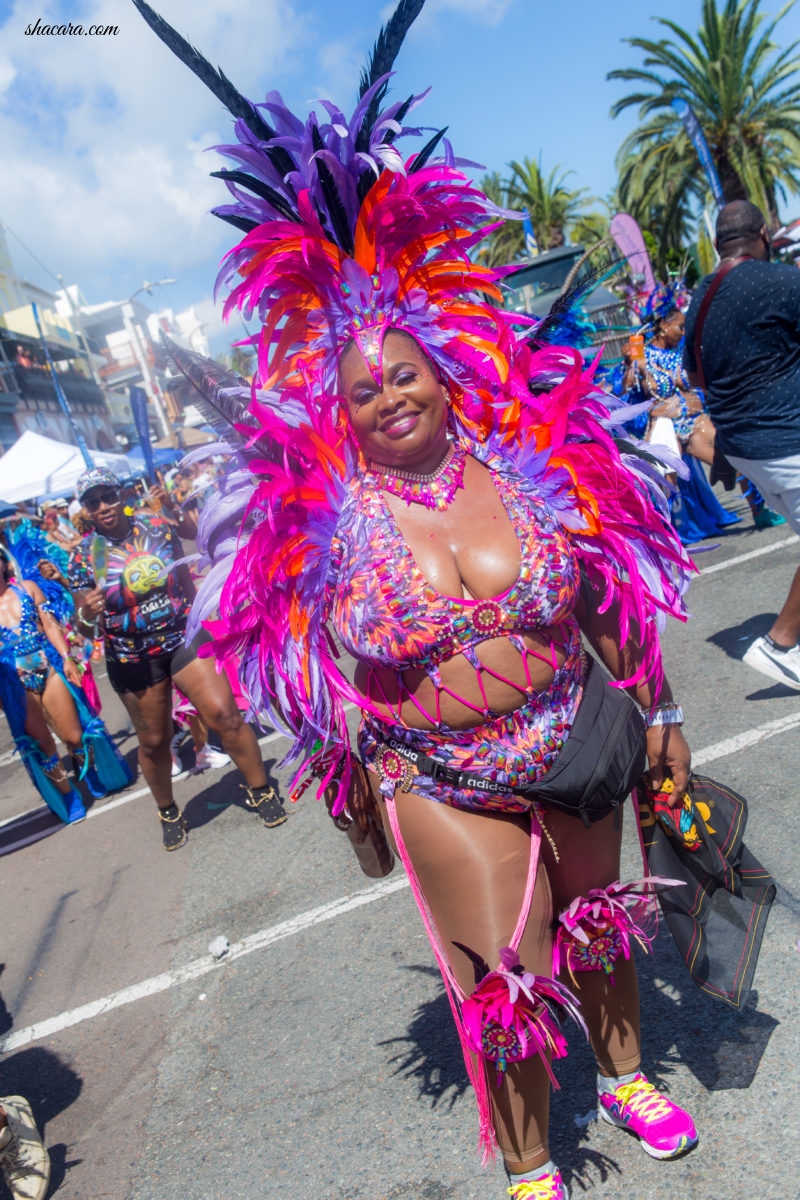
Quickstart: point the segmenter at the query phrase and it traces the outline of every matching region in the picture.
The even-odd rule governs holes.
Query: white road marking
[[[696,767],[736,753],[742,749],[800,726],[800,710],[748,730],[714,744],[692,754],[692,764]]]
[[[700,570],[699,576],[703,577],[711,574],[790,546],[798,542],[798,535],[794,535],[772,544],[714,564]]]
[[[150,787],[144,787],[131,792],[125,793],[110,800],[95,808],[95,806],[87,812],[87,820],[96,817],[141,797],[150,794]]]
[[[407,887],[406,877],[381,882],[353,895],[340,898],[256,933],[232,944],[223,959],[217,961],[207,954],[177,969],[152,977],[137,984],[9,1034],[0,1040],[0,1052],[6,1053],[143,998],[157,994],[180,984],[195,980],[211,972],[225,968],[228,962],[241,958],[316,925],[333,919]]]
[[[223,968],[227,962],[246,956],[321,923],[329,921],[407,887],[408,880],[402,876],[383,881],[351,896],[342,897],[248,936],[232,944],[223,959],[215,960],[206,955],[176,969],[156,976],[97,1000],[11,1033],[0,1039],[0,1052],[6,1053],[117,1008],[199,978],[212,971]],[[742,749],[800,726],[800,710],[713,744],[693,754],[693,765],[698,767],[733,754]],[[134,798],[133,794],[110,803],[122,803]]]

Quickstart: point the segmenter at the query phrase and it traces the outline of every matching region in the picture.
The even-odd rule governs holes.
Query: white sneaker
[[[201,750],[196,753],[196,757],[194,770],[198,772],[208,768],[215,769],[223,768],[231,763],[231,758],[225,753],[216,749],[207,743]]]
[[[50,1177],[50,1158],[37,1129],[30,1105],[23,1097],[11,1096],[0,1099],[8,1123],[0,1132],[0,1167],[7,1186],[14,1200],[43,1200],[48,1188]]]
[[[170,746],[172,762],[171,775],[172,779],[176,779],[185,774],[185,770],[183,766],[178,752],[180,744],[183,738],[183,733],[179,732],[172,737]]]
[[[775,649],[761,636],[751,644],[744,656],[744,662],[759,672],[796,690],[800,690],[800,646],[796,645],[784,651]]]

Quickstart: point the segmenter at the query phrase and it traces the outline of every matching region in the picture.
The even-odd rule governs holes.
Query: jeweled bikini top
[[[19,656],[28,654],[50,645],[38,625],[36,605],[27,592],[15,583],[10,583],[10,588],[19,598],[21,610],[21,618],[19,623],[12,627],[0,625],[0,648],[12,656]],[[50,612],[50,607],[46,604],[41,607]]]
[[[513,636],[530,629],[552,629],[566,621],[575,607],[580,587],[579,567],[569,542],[533,489],[514,469],[495,455],[479,456],[493,472],[493,480],[520,543],[521,563],[517,581],[502,594],[488,599],[471,600],[442,595],[426,580],[413,557],[378,486],[367,479],[356,479],[343,509],[332,549],[332,590],[330,616],[344,648],[359,661],[401,670],[423,668],[440,687],[438,664],[462,653],[480,670],[474,648],[489,638],[506,635],[524,652],[522,640]],[[577,626],[558,638],[560,644],[578,641]]]

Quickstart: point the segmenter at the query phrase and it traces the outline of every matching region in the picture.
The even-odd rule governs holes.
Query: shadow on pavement
[[[768,632],[776,618],[776,613],[761,613],[748,618],[739,624],[728,628],[719,630],[707,638],[708,642],[722,649],[729,657],[741,661],[747,648],[752,641]]]
[[[0,1035],[4,1034],[10,1030],[13,1026],[13,1018],[6,1005],[4,999],[0,993]],[[5,963],[0,963],[0,976],[5,969]]]
[[[673,1079],[675,1064],[686,1066],[705,1089],[712,1092],[750,1087],[778,1021],[752,1006],[736,1010],[708,997],[694,985],[665,930],[658,935],[654,956],[636,955],[642,999],[643,1069],[650,1080],[680,1103],[681,1097]],[[584,1190],[607,1184],[622,1172],[618,1163],[587,1143],[587,1128],[596,1118],[595,1063],[590,1049],[576,1029],[568,1029],[569,1056],[553,1065],[561,1087],[551,1097],[550,1146],[554,1161],[572,1164],[566,1181]],[[450,1108],[469,1088],[460,1047],[445,994],[419,1005],[410,1022],[407,1035],[378,1043],[398,1050],[389,1061],[397,1075],[417,1081],[420,1100],[428,1099],[432,1109],[444,1101]],[[418,964],[408,969],[437,979],[438,969]]]
[[[252,819],[253,813],[245,807],[245,793],[241,773],[232,765],[222,774],[210,768],[200,774],[209,782],[199,793],[192,796],[182,807],[190,830],[200,828],[214,820],[221,812],[233,806],[240,808]],[[282,786],[273,775],[275,759],[264,762],[267,781],[280,795]],[[188,777],[197,786],[198,775],[190,773]]]
[[[378,1043],[380,1047],[397,1048],[397,1052],[389,1060],[395,1074],[417,1081],[420,1099],[430,1099],[432,1109],[445,1100],[450,1108],[470,1088],[459,1042],[446,995],[442,993],[433,1000],[420,1004],[410,1023],[407,1036],[394,1038]],[[439,980],[439,970],[433,966],[413,965],[404,969]]]
[[[64,1181],[67,1171],[80,1163],[81,1159],[67,1160],[69,1147],[62,1143],[47,1145],[46,1129],[47,1123],[76,1102],[82,1090],[83,1082],[80,1076],[56,1054],[42,1047],[33,1047],[9,1056],[0,1063],[0,1096],[22,1095],[29,1100],[39,1129],[47,1146],[51,1162],[51,1182],[48,1195],[53,1195]],[[0,1198],[9,1195],[0,1182]]]
[[[40,807],[0,828],[0,857],[7,855],[54,834],[67,827],[45,806]]]

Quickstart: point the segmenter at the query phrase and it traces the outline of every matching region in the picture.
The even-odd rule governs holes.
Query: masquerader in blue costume
[[[643,317],[651,326],[645,345],[646,368],[644,386],[659,404],[659,414],[670,417],[683,454],[712,467],[714,460],[715,427],[706,413],[703,394],[692,387],[682,363],[685,315],[681,305],[687,306],[688,298],[679,285],[660,285],[648,298]],[[755,527],[761,529],[783,524],[785,520],[766,505],[762,496],[751,482],[739,476],[740,487],[751,509]],[[700,472],[694,471],[695,485],[699,486]],[[703,526],[701,516],[697,524]]]
[[[131,783],[132,775],[100,720],[89,707],[80,686],[80,671],[69,655],[68,646],[47,598],[36,584],[28,580],[17,583],[8,553],[0,547],[0,703],[5,711],[14,740],[34,784],[50,808],[67,824],[85,817],[83,801],[62,767],[50,727],[51,724],[71,752],[76,781],[84,780],[93,796],[98,797]]]

